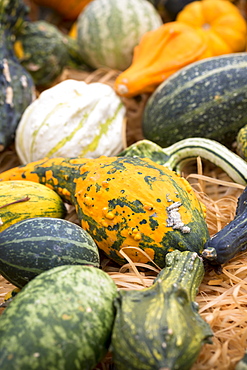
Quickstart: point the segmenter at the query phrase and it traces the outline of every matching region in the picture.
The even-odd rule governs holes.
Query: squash
[[[247,96],[246,86],[247,84],[247,52],[242,53],[234,53],[206,59],[193,63],[181,69],[167,79],[159,86],[148,100],[143,112],[142,123],[143,137],[156,143],[162,147],[166,147],[186,138],[191,137],[202,137],[217,141],[231,149],[240,128],[247,124],[246,108]]]
[[[235,215],[234,219],[209,239],[205,244],[204,249],[202,253],[203,257],[208,260],[211,264],[215,265],[219,265],[223,264],[227,262],[241,251],[247,248],[247,210],[246,206],[247,200],[247,186],[239,197]]]
[[[86,159],[81,157],[44,159],[8,170],[0,175],[0,180],[23,179],[45,184],[56,191],[64,201],[74,204],[82,227],[90,234],[98,246],[107,256],[121,265],[127,262],[120,252],[122,248],[132,246],[126,252],[133,261],[147,263],[151,259],[162,268],[165,263],[165,255],[174,249],[195,251],[200,254],[204,244],[209,237],[208,231],[205,220],[205,209],[199,201],[189,183],[174,172],[148,159],[121,157],[109,157],[104,156],[94,159]]]
[[[32,22],[26,22],[25,25],[18,34],[17,39],[14,45],[15,52],[22,66],[29,72],[36,86],[50,86],[62,72],[67,63],[68,56],[67,47],[68,42],[66,36],[62,34],[56,26],[42,20]]]
[[[239,184],[247,185],[247,163],[235,153],[223,145],[216,141],[200,137],[198,138],[189,138],[179,141],[168,147],[163,148],[151,141],[147,140],[141,140],[131,145],[121,152],[118,156],[149,158],[155,162],[163,165],[181,175],[183,174],[184,165],[187,165],[189,161],[194,160],[199,157],[212,163],[216,166],[221,168],[233,181]]]
[[[38,275],[45,271],[57,266],[66,265],[90,265],[98,267],[100,262],[98,249],[95,243],[88,233],[79,226],[67,220],[55,218],[42,217],[23,220],[16,223],[9,227],[1,233],[0,246],[0,274],[8,281],[19,288],[21,288]]]
[[[155,30],[145,33],[134,50],[134,55],[131,65],[116,78],[114,86],[117,93],[121,96],[129,98],[144,93],[152,93],[161,83],[178,70],[191,63],[209,56],[207,53],[207,48],[203,38],[191,27],[180,22],[167,22]]]
[[[122,102],[111,86],[99,82],[88,84],[83,81],[79,81],[70,79],[63,81],[56,85],[42,92],[38,98],[27,108],[23,114],[16,133],[15,146],[21,163],[26,163],[47,157],[51,158],[59,156],[68,157],[79,156],[91,158],[95,158],[104,155],[110,156],[119,153],[123,148],[124,143],[123,138],[124,123],[126,110]]]
[[[28,283],[16,296],[2,314],[0,322],[0,348],[1,370],[20,369],[37,369],[41,370],[56,369],[64,370],[93,369],[105,356],[109,347],[115,313],[114,300],[117,295],[117,289],[113,280],[102,270],[91,266],[67,265],[56,267],[44,272]]]
[[[176,18],[177,21],[182,22],[191,26],[204,35],[207,44],[212,56],[216,56],[226,54],[245,51],[247,38],[247,26],[246,21],[237,6],[226,0],[203,0],[192,2],[184,7],[178,14]]]
[[[20,181],[8,181],[0,182],[0,232],[8,228],[19,221],[35,217],[49,217],[64,218],[67,212],[64,204],[60,196],[54,191],[41,184],[30,181],[18,180]]]
[[[239,156],[241,156],[246,162],[247,160],[247,124],[246,124],[238,131],[236,139],[236,150]]]
[[[52,1],[46,0],[33,0],[36,4],[43,7],[47,7],[53,9],[65,19],[68,20],[76,20],[79,15],[84,9],[92,0],[50,0]]]
[[[90,67],[94,68],[107,67],[112,69],[123,70],[127,68],[131,63],[133,55],[133,49],[139,42],[143,34],[151,30],[158,28],[162,23],[161,17],[151,3],[141,0],[123,0],[119,1],[113,0],[95,0],[90,3],[80,15],[77,20],[77,38],[82,58]]]
[[[198,312],[198,306],[194,300],[199,286],[204,275],[203,261],[196,253],[173,251],[166,256],[166,266],[159,274],[151,287],[140,290],[120,290],[116,302],[116,317],[114,322],[111,345],[114,364],[117,370],[134,370],[173,369],[190,370],[204,343],[209,342],[213,334],[210,327],[201,317]]]
[[[28,13],[26,5],[19,0],[7,0],[0,3],[0,22],[1,26],[0,33],[0,68],[1,72],[0,77],[0,99],[1,103],[0,110],[0,151],[6,149],[9,145],[13,143],[16,129],[23,112],[26,108],[33,100],[35,96],[35,87],[31,76],[20,64],[14,53],[13,46],[13,42],[15,35],[23,24]]]

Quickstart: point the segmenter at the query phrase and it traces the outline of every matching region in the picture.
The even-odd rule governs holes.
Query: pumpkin
[[[124,121],[126,109],[112,87],[99,82],[88,84],[83,81],[71,80],[63,81],[56,85],[42,92],[39,96],[24,112],[21,119],[16,132],[16,150],[21,163],[26,163],[46,157],[52,157],[61,156],[65,157],[78,155],[91,158],[95,158],[101,155],[106,155],[110,156],[118,153],[123,147],[123,135]]]
[[[164,267],[166,254],[174,249],[195,251],[200,254],[209,235],[205,220],[205,209],[199,201],[189,183],[174,172],[148,159],[121,157],[103,157],[91,159],[81,157],[44,159],[11,169],[0,175],[0,180],[23,179],[45,184],[57,192],[64,201],[74,204],[81,225],[92,237],[100,249],[104,251],[108,257],[123,265],[126,261],[121,252],[122,248],[129,247],[126,252],[135,262],[150,262],[150,258],[161,267]]]
[[[77,36],[82,58],[90,67],[95,68],[106,67],[119,70],[123,70],[130,66],[132,60],[134,47],[138,44],[143,34],[151,30],[158,28],[162,23],[162,19],[154,7],[148,1],[138,0],[123,0],[119,1],[113,0],[93,0],[80,15],[77,20]]]
[[[33,0],[36,4],[41,6],[43,7],[47,7],[52,9],[59,13],[64,19],[71,20],[75,20],[83,10],[92,0],[40,0]]]
[[[216,56],[236,52],[246,51],[247,29],[246,21],[237,7],[229,1],[223,0],[203,0],[201,1],[195,1],[185,6],[179,13],[176,18],[177,21],[183,22],[195,28],[198,32],[203,34],[204,37],[212,56]]]
[[[180,22],[167,22],[157,29],[146,33],[141,39],[140,43],[135,48],[132,64],[116,78],[114,87],[116,91],[120,96],[131,97],[144,93],[152,93],[156,88],[160,84],[169,76],[188,64],[204,58],[208,56],[207,52],[207,48],[203,38],[191,27]]]

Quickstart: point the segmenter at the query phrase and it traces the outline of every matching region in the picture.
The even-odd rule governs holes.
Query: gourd
[[[204,244],[209,237],[208,231],[205,220],[205,209],[198,199],[189,183],[183,178],[172,171],[146,158],[112,157],[103,156],[95,159],[88,159],[79,157],[71,158],[64,158],[44,159],[8,170],[0,175],[0,180],[21,179],[37,182],[47,185],[58,193],[64,201],[74,204],[81,225],[92,237],[98,246],[111,259],[120,264],[127,263],[121,252],[121,248],[130,246],[134,248],[127,252],[134,262],[150,263],[150,258],[162,268],[165,263],[165,255],[174,249],[195,251],[200,254]],[[146,254],[141,253],[143,249]]]
[[[127,68],[131,63],[133,55],[133,49],[139,42],[142,36],[148,31],[158,28],[162,23],[161,17],[151,3],[141,0],[123,0],[119,1],[111,0],[94,0],[81,12],[77,20],[77,38],[81,52],[82,57],[89,66],[93,68],[107,67],[112,69],[123,70]]]
[[[126,110],[122,102],[111,86],[99,82],[88,84],[83,81],[69,79],[61,82],[54,86],[42,92],[39,96],[24,112],[17,129],[15,143],[16,151],[21,163],[26,163],[47,157],[51,158],[59,156],[68,157],[79,156],[93,158],[103,155],[111,156],[120,152],[123,148],[123,133]]]
[[[190,137],[202,137],[218,141],[224,145],[230,148],[235,140],[239,129],[247,124],[246,107],[247,93],[245,87],[247,83],[247,52],[243,53],[234,53],[206,59],[191,64],[181,69],[170,77],[160,85],[148,100],[144,110],[142,121],[143,136],[147,139],[153,141],[159,145],[165,147],[183,139]]]
[[[237,6],[228,1],[222,0],[203,0],[199,1],[195,1],[188,4],[179,12],[176,18],[177,21],[190,25],[203,34],[212,56],[216,56],[226,54],[245,51],[247,38],[247,26],[246,21]]]
[[[18,369],[38,369],[42,370],[53,369],[73,370],[80,369],[93,369],[104,357],[109,347],[115,312],[113,301],[117,294],[117,289],[113,280],[102,270],[91,266],[67,265],[56,267],[44,272],[28,283],[17,295],[8,307],[3,312],[0,322],[0,358],[1,370]]]
[[[121,73],[118,76],[115,81],[114,88],[119,95],[124,97],[129,98],[145,93],[149,94],[154,92],[159,85],[171,75],[183,67],[191,63],[209,56],[207,53],[207,48],[204,40],[201,35],[196,32],[196,30],[189,26],[180,22],[172,21],[174,22],[168,22],[156,29],[145,33],[138,44],[135,48],[131,65]]]
[[[20,181],[6,181],[0,182],[0,220],[1,218],[0,232],[6,229],[20,221],[35,217],[46,217],[65,218],[67,211],[65,205],[60,196],[56,192],[41,184],[30,181],[18,180]]]
[[[198,312],[198,305],[194,302],[197,291],[204,275],[203,261],[196,253],[185,251],[186,252],[173,251],[166,256],[166,266],[159,274],[151,286],[140,291],[136,290],[120,291],[115,301],[116,313],[112,335],[111,348],[113,355],[113,360],[117,370],[126,370],[179,369],[183,370],[190,369],[197,357],[204,343],[209,342],[213,334],[209,326],[201,317]]]
[[[0,82],[1,86],[0,93],[0,99],[1,103],[0,112],[0,151],[2,151],[13,143],[16,129],[23,112],[26,108],[33,100],[35,95],[34,92],[35,90],[33,81],[30,75],[21,65],[15,55],[13,49],[13,40],[16,34],[23,23],[28,12],[28,8],[19,0],[7,0],[0,3],[0,21],[1,25],[0,36]]]
[[[240,360],[236,365],[235,370],[246,370],[247,368],[247,351],[246,351],[243,356]]]
[[[79,226],[67,220],[54,218],[41,217],[23,220],[9,227],[1,233],[0,244],[0,272],[3,277],[17,287],[21,288],[38,275],[45,271],[57,266],[66,265],[91,265],[99,268],[99,254],[97,246],[88,233]]]
[[[247,158],[247,125],[246,125],[241,128],[240,129],[237,134],[236,141],[236,150],[239,156],[241,156],[246,162]]]
[[[219,167],[235,182],[242,185],[247,185],[247,163],[239,156],[217,141],[199,137],[200,138],[188,138],[177,142],[168,147],[163,148],[151,141],[147,140],[141,140],[131,145],[121,152],[118,156],[149,158],[155,162],[163,165],[181,175],[182,175],[184,166],[190,161],[197,158],[199,156],[203,159],[208,161]]]
[[[215,265],[219,265],[223,264],[227,262],[241,251],[246,249],[247,243],[247,232],[246,234],[247,224],[246,206],[247,200],[247,186],[239,197],[235,215],[234,219],[209,239],[205,244],[204,249],[202,253],[203,257],[208,260],[211,264]]]
[[[14,45],[16,54],[23,67],[29,72],[33,79],[35,85],[40,86],[49,87],[62,72],[67,63],[68,55],[67,47],[68,39],[66,36],[62,34],[56,26],[42,20],[32,22],[26,22],[25,25],[18,34],[17,40]]]

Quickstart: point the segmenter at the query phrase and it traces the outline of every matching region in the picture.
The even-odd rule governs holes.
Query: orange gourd
[[[164,24],[157,29],[144,34],[139,44],[134,48],[134,54],[131,66],[120,74],[115,81],[115,90],[120,96],[131,97],[143,93],[152,93],[158,85],[164,81],[168,77],[179,69],[188,64],[209,56],[207,50],[206,44],[202,35],[200,34],[191,27],[180,22],[169,22]]]
[[[91,2],[93,0],[33,0],[36,4],[41,6],[48,7],[56,11],[60,14],[66,19],[71,20],[76,20],[79,15],[81,11],[85,8],[87,4]]]
[[[230,53],[245,51],[247,34],[247,25],[245,20],[237,6],[228,1],[222,0],[202,0],[200,1],[195,1],[186,5],[183,9],[177,16],[176,21],[182,22],[193,27],[199,32],[203,33],[204,36],[212,56],[217,56]]]

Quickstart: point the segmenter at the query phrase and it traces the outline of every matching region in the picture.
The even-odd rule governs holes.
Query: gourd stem
[[[180,174],[186,162],[199,156],[204,159],[209,161],[224,170],[231,179],[235,182],[243,185],[247,185],[247,163],[242,158],[220,143],[210,139],[202,138],[187,138],[176,143],[166,148],[163,148],[163,152],[168,156],[164,165],[170,169],[175,171]]]

